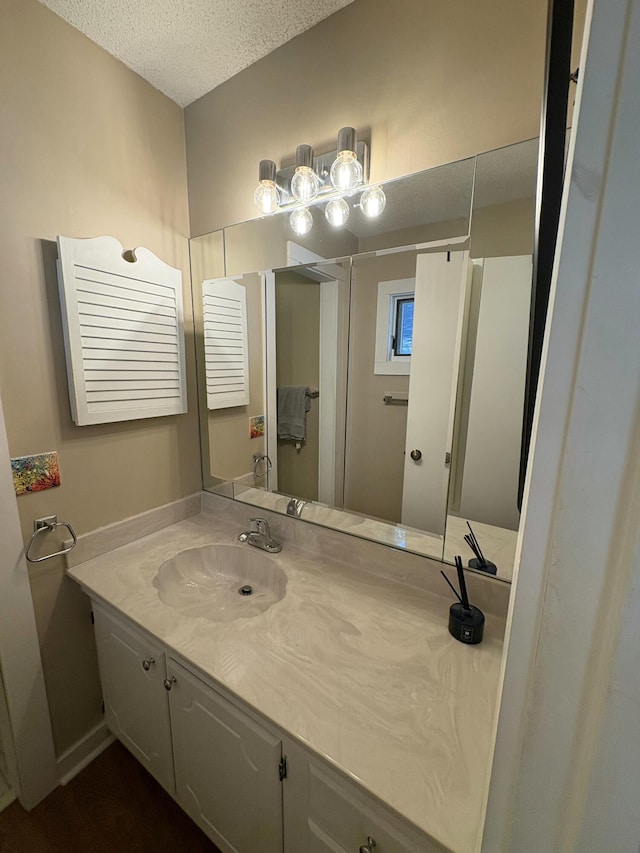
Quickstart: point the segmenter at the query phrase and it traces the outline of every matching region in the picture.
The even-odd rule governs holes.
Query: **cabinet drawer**
[[[163,684],[166,672],[164,650],[146,637],[94,604],[95,631],[105,711],[105,721],[108,727],[168,792],[174,793],[174,779],[168,696]]]
[[[375,840],[374,853],[425,853],[426,849],[423,843],[419,846],[390,823],[372,801],[366,805],[347,784],[342,784],[317,765],[311,763],[309,773],[309,832],[310,842],[309,853],[358,853],[361,846],[366,846],[368,836]]]
[[[304,748],[287,740],[284,747],[288,757],[288,775],[284,785],[285,853],[359,853],[362,846],[366,848],[368,837],[375,841],[374,853],[448,853],[445,848],[431,840],[416,828],[408,824],[358,787],[311,756]]]

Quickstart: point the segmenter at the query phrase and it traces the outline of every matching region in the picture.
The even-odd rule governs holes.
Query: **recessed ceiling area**
[[[46,6],[183,107],[190,103],[293,38],[349,4],[354,0],[187,0],[79,0],[39,0]]]

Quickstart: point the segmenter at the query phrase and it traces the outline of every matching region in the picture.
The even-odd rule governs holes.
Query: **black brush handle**
[[[481,558],[475,543],[471,536],[469,534],[465,534],[464,539],[466,543],[474,553],[477,559],[481,562]]]
[[[450,581],[446,575],[443,570],[441,570],[441,574],[445,580],[446,582],[454,593],[456,597],[461,604],[463,603],[461,598],[458,592]]]
[[[461,596],[461,602],[464,609],[468,611],[470,610],[469,602],[464,575],[461,556],[456,556],[455,560],[459,583]]]
[[[484,563],[486,563],[486,560],[483,554],[481,549],[477,538],[469,522],[467,520],[467,526],[468,526],[475,544],[477,549],[479,559]]]

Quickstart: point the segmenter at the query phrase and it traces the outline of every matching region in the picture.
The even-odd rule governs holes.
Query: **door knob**
[[[171,678],[166,678],[163,683],[166,690],[169,691],[172,689],[173,684],[175,684],[177,680],[175,676],[171,676]]]
[[[359,850],[359,853],[373,853],[373,848],[377,847],[374,839],[370,836],[368,836],[366,845],[362,845]]]
[[[142,667],[147,673],[150,669],[152,664],[156,663],[155,662],[154,658],[150,657],[152,658],[144,659],[142,662]]]
[[[419,449],[415,449],[410,452],[411,459],[415,461],[419,461],[422,457],[422,453]]]

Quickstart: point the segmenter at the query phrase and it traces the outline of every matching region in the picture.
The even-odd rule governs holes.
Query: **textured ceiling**
[[[185,106],[291,39],[350,3],[354,0],[39,0],[44,4],[180,105]]]

